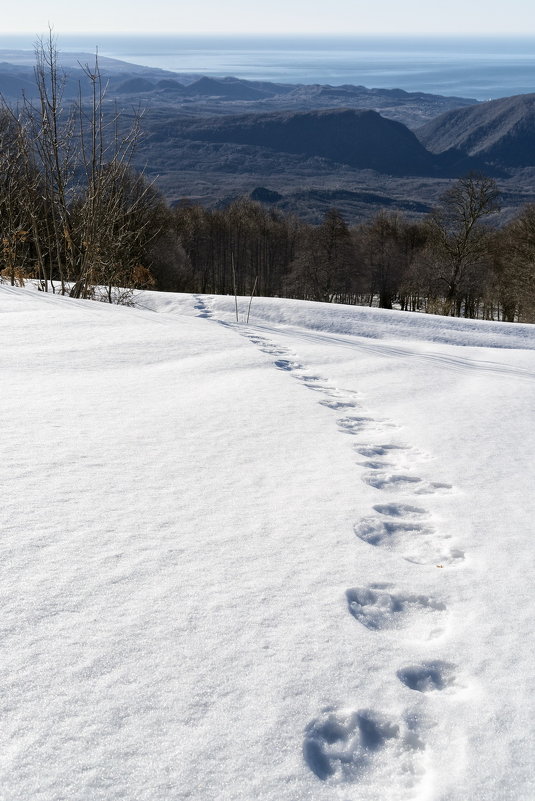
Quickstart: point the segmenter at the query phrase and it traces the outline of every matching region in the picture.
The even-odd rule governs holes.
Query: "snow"
[[[3,493],[1,582],[2,614],[0,798],[9,801],[186,801],[469,801],[527,801],[535,797],[533,753],[535,657],[533,566],[535,329],[529,326],[472,321],[279,299],[253,299],[249,326],[245,324],[248,299],[239,298],[240,322],[236,325],[233,298],[139,293],[136,309],[106,305],[0,286],[3,433],[0,472]]]

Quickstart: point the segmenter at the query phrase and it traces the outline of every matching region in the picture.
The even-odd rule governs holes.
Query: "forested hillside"
[[[332,205],[317,226],[275,207],[282,196],[261,186],[252,194],[211,210],[189,200],[170,206],[161,193],[134,167],[133,158],[141,136],[141,119],[134,115],[127,125],[119,112],[110,117],[99,62],[84,69],[85,80],[93,87],[92,99],[72,103],[65,99],[58,71],[56,50],[51,40],[37,51],[38,100],[27,99],[19,109],[4,104],[0,116],[0,218],[2,226],[1,279],[13,285],[36,279],[43,290],[128,304],[135,289],[155,287],[160,290],[273,295],[490,319],[530,322],[535,319],[534,257],[535,207],[526,205],[507,225],[499,227],[500,188],[493,178],[475,172],[454,182],[418,220],[387,207],[370,219],[351,219]],[[262,144],[277,141],[278,146],[317,157],[336,156],[350,162],[382,160],[384,170],[406,162],[406,169],[429,168],[429,154],[406,128],[373,112],[355,110],[268,114],[206,122],[193,119],[179,127],[161,128],[159,138],[175,136]]]

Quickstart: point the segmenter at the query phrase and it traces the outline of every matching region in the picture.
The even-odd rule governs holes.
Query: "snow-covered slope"
[[[134,310],[1,287],[3,433],[0,472],[3,490],[2,521],[1,798],[7,801],[186,801],[528,801],[535,797],[533,757],[535,654],[533,586],[535,328],[281,300],[254,300],[248,326],[244,298],[236,325],[233,299],[142,293]]]

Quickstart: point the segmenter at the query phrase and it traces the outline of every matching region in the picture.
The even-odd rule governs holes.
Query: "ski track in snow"
[[[438,568],[452,568],[463,563],[466,554],[431,524],[429,511],[420,504],[424,496],[451,493],[454,487],[443,482],[426,480],[411,471],[413,463],[426,457],[409,445],[387,440],[400,429],[393,421],[377,418],[362,409],[357,392],[336,388],[327,378],[310,373],[294,354],[264,335],[238,324],[218,321],[236,330],[264,353],[274,357],[274,368],[288,373],[304,387],[320,394],[319,405],[345,414],[336,421],[339,432],[356,438],[355,453],[366,460],[356,464],[364,469],[361,480],[386,498],[372,507],[372,512],[354,524],[354,534],[370,547],[385,548],[416,565],[434,565]],[[308,724],[304,732],[303,754],[306,764],[319,780],[336,784],[358,782],[365,792],[367,775],[382,776],[386,782],[394,782],[402,798],[413,796],[424,777],[426,746],[417,716],[409,710],[398,720],[392,720],[377,710],[328,707]],[[346,591],[347,607],[350,614],[374,636],[379,632],[388,632],[400,637],[406,636],[425,643],[442,636],[447,628],[448,609],[441,599],[402,590],[388,583],[372,583],[365,587],[350,588]],[[458,686],[455,664],[435,659],[402,666],[394,673],[397,682],[419,695],[454,694]],[[212,311],[203,297],[195,296],[199,317],[214,319]],[[385,347],[381,344],[379,348],[394,355],[408,355],[405,350]],[[451,366],[462,370],[466,365],[463,360],[450,359]],[[479,364],[478,369],[495,371],[493,364]],[[391,500],[393,493],[402,493],[402,497]],[[326,339],[320,335],[305,335],[311,338]]]

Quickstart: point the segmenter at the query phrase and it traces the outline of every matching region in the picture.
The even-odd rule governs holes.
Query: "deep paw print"
[[[404,518],[407,520],[418,520],[425,516],[427,513],[425,509],[407,504],[392,502],[394,503],[380,504],[376,505],[373,507],[375,511],[382,515],[394,518]]]
[[[314,375],[293,374],[293,378],[300,382],[308,389],[319,392],[325,393],[331,389],[327,379]]]
[[[302,365],[297,362],[293,361],[289,359],[279,359],[274,362],[275,367],[281,370],[286,371],[292,371],[298,369],[302,369]]]
[[[422,479],[418,477],[406,474],[371,473],[364,476],[363,480],[368,484],[376,489],[386,491],[396,491],[410,487],[415,487],[421,484]]]
[[[451,663],[438,660],[433,661],[429,661],[414,665],[409,665],[402,668],[397,671],[397,675],[400,681],[411,690],[423,693],[427,693],[440,692],[444,691],[449,692],[455,691],[457,685],[456,670],[456,666]]]
[[[386,746],[389,741],[399,737],[400,727],[382,715],[370,710],[348,711],[328,708],[306,727],[303,748],[305,761],[318,778],[324,781],[332,777],[342,781],[351,781],[358,777],[371,763],[375,754]]]
[[[361,798],[373,801],[384,801],[384,787],[389,787],[389,801],[408,801],[412,799],[425,771],[424,755],[425,746],[420,734],[420,723],[414,716],[406,715],[399,722],[373,709],[362,709],[355,711],[330,707],[326,709],[306,727],[303,746],[303,753],[306,764],[320,781],[335,785],[358,783]]]
[[[331,409],[336,410],[341,410],[345,409],[354,408],[358,406],[357,402],[349,399],[346,399],[334,397],[333,398],[325,400],[320,401],[319,403],[324,406]]]
[[[355,435],[366,429],[374,424],[374,419],[366,416],[350,416],[339,419],[337,422],[338,426],[342,432],[353,435]]]
[[[442,634],[446,623],[447,607],[442,601],[427,595],[398,591],[393,585],[386,583],[374,583],[364,587],[352,588],[346,591],[346,596],[349,612],[357,621],[370,630],[377,631],[410,629],[425,639],[432,639]]]
[[[390,456],[397,451],[406,451],[410,449],[406,446],[389,444],[384,444],[382,445],[359,445],[355,446],[356,452],[363,456],[370,458],[386,456]]]
[[[425,535],[429,536],[433,534],[433,529],[415,520],[410,519],[406,520],[388,519],[371,517],[365,518],[354,526],[354,531],[357,537],[371,545],[376,546],[399,547],[407,537],[414,535],[420,536]]]

